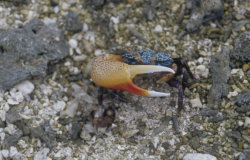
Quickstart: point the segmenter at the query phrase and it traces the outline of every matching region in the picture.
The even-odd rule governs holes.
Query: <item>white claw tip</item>
[[[149,95],[152,97],[163,97],[170,96],[170,93],[166,93],[153,91],[148,91]]]

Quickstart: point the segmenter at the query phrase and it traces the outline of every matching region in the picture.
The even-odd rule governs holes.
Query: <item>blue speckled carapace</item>
[[[138,50],[135,52],[126,52],[120,55],[125,63],[136,65],[142,64],[151,65],[158,65],[167,67],[171,65],[173,61],[173,60],[171,57],[171,56],[164,52],[157,52],[153,50]]]

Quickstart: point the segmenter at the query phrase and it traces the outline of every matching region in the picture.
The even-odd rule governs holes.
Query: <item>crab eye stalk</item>
[[[131,93],[144,96],[159,97],[163,97],[171,95],[169,93],[165,93],[153,91],[149,91],[141,88],[135,85],[132,81],[132,80],[136,75],[141,74],[147,73],[162,72],[170,72],[174,74],[176,72],[170,68],[162,66],[150,65],[129,65],[123,62],[119,55],[108,54],[102,55],[96,57],[93,62],[92,64],[91,77],[94,82],[98,85],[106,88],[123,90]]]

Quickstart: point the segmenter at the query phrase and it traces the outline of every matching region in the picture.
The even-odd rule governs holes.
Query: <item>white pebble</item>
[[[70,66],[72,64],[68,61],[64,63],[64,66]]]
[[[1,153],[4,158],[8,158],[9,156],[9,150],[3,149],[5,150],[1,150]]]
[[[75,100],[71,100],[73,101],[69,101],[67,104],[67,106],[66,110],[61,112],[60,116],[67,115],[68,115],[68,116],[73,118],[75,116],[79,103]]]
[[[119,22],[119,16],[117,17],[113,17],[112,15],[111,20],[114,24],[118,24]]]
[[[242,121],[238,121],[238,124],[239,126],[243,126],[244,124]]]
[[[16,85],[15,87],[18,91],[22,92],[23,95],[28,95],[33,92],[34,88],[35,88],[33,83],[27,80],[24,81]]]
[[[190,102],[193,108],[194,107],[202,108],[202,104],[200,98],[196,98],[191,100],[190,101]]]
[[[38,152],[36,154],[34,157],[35,160],[48,160],[51,158],[47,157],[48,152],[49,154],[50,149],[48,148],[44,148],[42,149]]]
[[[69,70],[70,74],[72,75],[76,75],[80,73],[82,71],[76,67],[71,67]]]
[[[70,4],[63,2],[61,6],[62,9],[64,10],[68,10],[68,9],[70,6]]]
[[[69,42],[70,47],[72,48],[76,48],[78,44],[77,40],[73,39],[70,39]]]
[[[245,120],[244,127],[246,128],[250,128],[250,118],[248,117],[246,117]]]
[[[238,92],[236,91],[232,91],[234,92],[229,92],[228,98],[229,97],[235,96],[234,97],[238,95]]]
[[[17,153],[18,155],[18,152],[16,148],[16,147],[11,146],[10,149],[10,153],[9,155],[12,159]]]
[[[100,54],[104,54],[106,53],[102,50],[98,49],[94,51],[95,56],[102,55]]]
[[[209,73],[209,70],[204,66],[206,65],[199,65],[195,68],[195,72],[205,78],[207,78]]]
[[[7,104],[14,105],[18,104],[24,100],[23,94],[21,92],[17,92],[15,88],[13,88],[10,92],[10,96],[8,96],[7,102],[9,103]]]
[[[74,55],[73,60],[78,62],[79,61],[83,61],[88,57],[85,55],[78,55],[80,56],[75,56]]]
[[[64,101],[56,101],[58,102],[53,105],[53,109],[57,112],[59,112],[63,110],[65,108],[66,104]]]
[[[162,26],[160,25],[156,25],[156,26],[153,30],[153,32],[159,33],[163,31]]]
[[[54,13],[58,13],[59,11],[59,7],[57,6],[55,7],[54,8]]]
[[[190,153],[186,154],[183,158],[183,160],[217,160],[217,158],[209,154],[194,153]]]
[[[7,120],[6,119],[6,111],[2,110],[0,110],[0,119],[3,121]]]
[[[84,23],[83,26],[83,30],[84,32],[88,31],[88,24]]]
[[[201,64],[202,64],[203,60],[203,58],[201,56],[200,59],[199,57],[197,61]]]

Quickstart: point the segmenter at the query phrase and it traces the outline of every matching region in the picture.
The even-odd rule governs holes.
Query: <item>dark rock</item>
[[[149,149],[149,155],[154,155],[155,153],[156,148],[155,148],[153,143],[150,141],[147,145]]]
[[[81,22],[81,18],[78,13],[73,12],[69,12],[67,15],[66,20],[66,30],[71,31],[75,33],[81,32],[83,25],[82,20]]]
[[[170,144],[167,142],[163,142],[161,146],[166,150],[170,148]]]
[[[244,105],[240,105],[240,107],[238,107],[237,106],[236,111],[240,113],[245,113],[250,111],[250,105],[248,104]]]
[[[50,0],[50,3],[52,7],[54,7],[58,5],[59,4],[59,0]]]
[[[7,2],[11,2],[16,5],[28,4],[29,2],[29,0],[6,0]]]
[[[222,52],[217,53],[213,56],[211,57],[210,66],[210,71],[212,78],[212,86],[209,92],[207,100],[210,107],[213,105],[217,105],[220,98],[227,95],[228,93],[228,86],[227,82],[229,78],[230,74],[230,69],[229,65],[230,61],[229,55],[230,51],[229,49],[224,47],[222,50]]]
[[[176,132],[179,132],[179,127],[178,116],[174,115],[172,117],[173,127]]]
[[[21,120],[21,116],[19,114],[17,110],[13,109],[12,109],[8,111],[6,115],[6,122],[14,124],[12,123],[14,123],[20,120]]]
[[[216,110],[209,109],[205,109],[201,111],[201,116],[214,116],[218,114],[218,111]]]
[[[31,123],[27,120],[22,119],[22,120],[17,121],[14,123],[17,127],[19,129],[22,131],[24,136],[29,136],[30,134],[30,126],[28,125]]]
[[[238,131],[232,131],[227,134],[227,135],[232,138],[236,138],[234,139],[239,140],[241,139],[241,133]]]
[[[77,140],[80,136],[82,128],[82,125],[78,122],[73,122],[72,126],[71,137],[72,140]]]
[[[104,6],[105,2],[105,0],[86,0],[86,4],[92,8],[95,9],[100,9]]]
[[[45,142],[47,146],[51,148],[53,145],[53,140],[55,140],[56,136],[56,135],[49,124],[48,120],[47,122],[46,120],[45,123],[44,123],[39,126],[35,127],[31,127],[30,129],[31,137],[38,138],[42,141]]]
[[[192,137],[192,138],[189,142],[191,147],[196,150],[197,149],[200,147],[200,138],[196,136],[197,137]]]
[[[250,102],[250,90],[248,90],[248,91],[238,95],[237,98],[237,104],[240,105],[246,104]]]
[[[94,19],[96,23],[100,29],[99,29],[101,33],[105,35],[107,39],[109,39],[115,36],[114,23],[110,20],[110,16],[106,14],[96,14],[95,16],[94,14]]]
[[[248,62],[250,61],[250,31],[246,32],[245,32],[241,34],[240,34],[236,41],[235,48],[233,52],[231,52],[230,57],[236,59],[237,61]]]
[[[0,128],[5,128],[5,122],[0,119]]]
[[[208,122],[212,123],[216,123],[224,120],[224,116],[222,115],[216,115],[218,116],[214,116],[208,119]]]
[[[222,0],[187,0],[186,3],[187,9],[191,10],[191,15],[189,21],[186,26],[186,28],[188,32],[192,32],[198,30],[200,27],[202,23],[213,20],[222,18],[224,10],[224,5]]]
[[[17,144],[18,140],[22,137],[23,133],[21,130],[17,130],[14,134],[8,137],[4,140],[4,142],[7,148],[9,148],[9,147]]]
[[[122,0],[109,0],[112,2],[118,4],[116,3],[120,3],[124,1]]]
[[[148,5],[144,8],[143,12],[143,16],[144,15],[146,19],[150,21],[154,19],[156,12],[156,11],[152,6]]]
[[[42,21],[38,20],[33,20],[29,23],[28,23],[22,28],[6,30],[0,30],[0,89],[10,89],[14,85],[24,80],[37,76],[45,76],[46,74],[47,65],[50,63],[54,63],[68,55],[69,48],[67,42],[64,38],[62,33],[57,27],[53,26],[49,26],[45,25]]]

